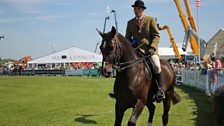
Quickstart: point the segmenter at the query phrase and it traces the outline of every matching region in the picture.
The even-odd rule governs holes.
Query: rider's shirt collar
[[[143,18],[143,14],[141,17],[137,17],[138,16],[135,17],[137,21],[139,18],[142,19]]]

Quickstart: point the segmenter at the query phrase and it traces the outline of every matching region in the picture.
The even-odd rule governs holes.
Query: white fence
[[[211,83],[211,77],[209,73],[210,70],[208,70],[206,75],[203,75],[201,71],[197,70],[183,70],[179,71],[176,71],[177,75],[177,83],[180,83],[193,86],[197,88],[203,89],[203,90],[207,91],[214,92],[219,86],[224,84],[224,73],[222,71],[220,72],[215,73],[214,76],[216,79],[217,80],[213,83]]]

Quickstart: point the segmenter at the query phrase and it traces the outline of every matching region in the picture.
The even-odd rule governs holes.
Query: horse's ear
[[[96,28],[97,31],[101,36],[103,39],[104,33],[100,31]]]
[[[111,31],[112,38],[113,37],[114,37],[116,33],[116,29],[113,25]]]

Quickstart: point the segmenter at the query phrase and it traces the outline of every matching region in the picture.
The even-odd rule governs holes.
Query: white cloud
[[[10,4],[16,7],[28,6],[32,6],[37,4],[44,3],[48,2],[50,0],[0,0],[0,2],[2,2]]]
[[[52,15],[48,16],[40,16],[35,18],[41,21],[48,22],[49,23],[59,19],[72,17],[70,16],[61,16],[55,15]]]
[[[0,0],[0,2],[5,3],[14,8],[20,11],[27,13],[40,13],[41,11],[41,9],[37,8],[37,5],[48,2],[50,0]]]
[[[60,19],[72,17],[70,16],[63,16],[53,15],[49,15],[47,16],[42,16],[32,17],[18,18],[4,19],[0,19],[0,24],[7,23],[21,22],[24,21],[41,21],[49,23],[53,22]]]
[[[15,10],[20,11],[24,13],[40,13],[44,11],[43,9],[43,5],[49,4],[54,5],[59,5],[66,6],[71,5],[75,3],[76,3],[77,0],[0,0],[0,3],[4,3],[9,5],[9,6],[13,8],[11,9],[17,9]]]
[[[29,7],[34,6],[40,4],[45,4],[43,3],[47,4],[45,3],[54,4],[71,5],[69,4],[74,3],[78,1],[79,0],[0,0],[0,2],[7,3],[16,7],[26,7],[31,6]]]
[[[14,22],[27,21],[32,19],[30,18],[15,18],[13,19],[0,19],[0,24],[5,23],[10,23]]]

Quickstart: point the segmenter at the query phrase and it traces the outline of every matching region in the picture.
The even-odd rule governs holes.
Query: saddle
[[[157,82],[155,78],[154,80],[155,75],[154,70],[154,64],[150,57],[153,55],[148,55],[148,56],[141,52],[142,51],[138,52],[137,50],[137,54],[139,57],[140,58],[148,57],[143,60],[145,67],[145,76],[149,79],[147,80],[152,80],[153,84],[153,87],[155,90],[154,89],[152,93],[153,97],[153,102],[156,101],[156,97],[155,99],[156,95],[155,97],[157,90],[158,92],[158,82]]]
[[[148,57],[143,60],[143,61],[145,65],[145,69],[146,77],[150,80],[152,80],[154,73],[155,75],[154,70],[154,65],[150,57],[153,55],[146,55],[143,53],[141,52],[143,51],[139,51],[137,50],[136,52],[138,57],[141,58]]]

